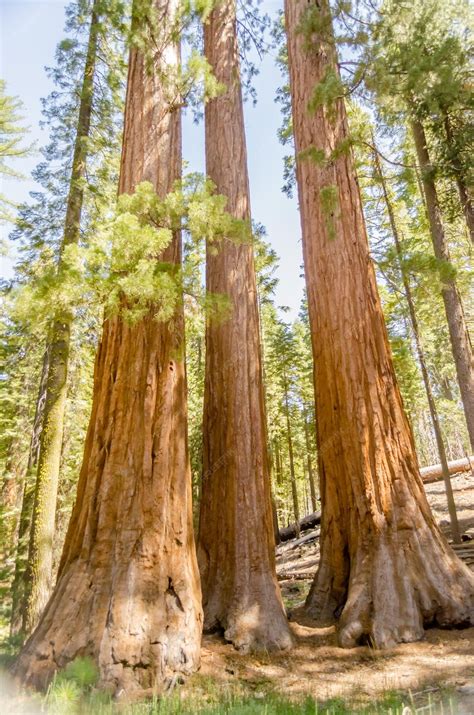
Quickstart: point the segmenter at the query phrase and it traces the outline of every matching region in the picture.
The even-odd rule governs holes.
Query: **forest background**
[[[439,413],[449,459],[462,457],[470,450],[440,292],[441,281],[454,274],[464,303],[467,326],[473,327],[473,296],[470,283],[472,246],[450,176],[439,174],[438,188],[453,264],[435,260],[408,127],[390,107],[384,107],[381,123],[355,93],[350,115],[354,133],[366,140],[354,143],[370,240],[400,386],[415,435],[421,465],[439,461],[403,281],[379,174],[382,170],[389,182],[396,222],[403,232],[403,264],[412,284],[414,305],[420,327],[426,368]],[[257,239],[256,248],[269,445],[276,511],[280,526],[318,508],[315,454],[315,423],[308,321],[301,276],[301,247],[297,204],[291,184],[291,147],[286,98],[279,89],[287,81],[281,74],[281,56],[268,31],[260,50],[267,50],[262,61],[250,41],[245,67],[249,68],[257,103],[251,90],[245,109],[251,190]],[[61,159],[68,163],[66,136],[66,155],[49,155],[50,165],[36,174],[53,192],[35,205],[37,186],[30,180],[4,179],[3,193],[16,203],[24,202],[21,211],[22,220],[9,239],[11,227],[6,221],[1,229],[12,253],[4,261],[5,304],[1,402],[3,486],[23,480],[31,452],[30,441],[41,370],[44,328],[35,324],[37,304],[25,303],[28,314],[10,319],[9,289],[11,279],[27,285],[48,258],[48,249],[55,250],[59,222],[56,207],[65,205]],[[2,73],[7,82],[7,94],[19,96],[24,106],[18,109],[23,125],[32,127],[23,142],[37,146],[14,165],[26,175],[42,160],[38,150],[52,137],[61,144],[61,125],[68,127],[69,108],[55,109],[55,98],[42,106],[41,101],[55,87],[42,68],[55,65],[55,47],[63,36],[65,2],[2,2]],[[100,308],[79,308],[74,325],[58,502],[54,560],[57,559],[74,496],[91,399],[93,359],[100,336]],[[187,278],[187,358],[190,404],[190,443],[195,503],[199,500],[201,472],[201,428],[204,363],[204,310],[196,296],[202,297],[203,251],[190,243],[186,245]],[[115,84],[105,88],[95,141],[100,150],[92,158],[92,184],[86,202],[84,233],[92,236],[101,211],[96,212],[95,195],[106,205],[115,195],[121,133],[120,128],[125,72],[118,60]],[[190,109],[184,120],[184,153],[188,171],[204,171],[203,125]],[[1,578],[7,592],[21,558],[9,545],[7,528],[2,535],[7,567]],[[57,86],[68,89],[67,62],[74,63],[74,45],[61,46],[63,68],[56,74]],[[17,533],[21,494],[7,506],[6,520]],[[275,22],[280,3],[273,1],[260,6]],[[37,128],[42,108],[51,124],[42,131]],[[374,141],[389,159],[375,162]],[[350,67],[352,53],[343,56]],[[261,72],[253,76],[252,62]],[[74,68],[80,75],[80,61]],[[24,494],[28,492],[28,474]]]

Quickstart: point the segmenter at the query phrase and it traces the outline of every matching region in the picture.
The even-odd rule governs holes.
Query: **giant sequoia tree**
[[[222,247],[216,252],[213,246],[208,246],[206,282],[208,291],[228,296],[230,306],[230,317],[209,318],[206,333],[206,374],[205,378],[203,475],[198,550],[204,599],[205,629],[225,629],[225,637],[240,648],[286,648],[292,643],[276,579],[269,471],[267,452],[255,271],[252,246],[247,243],[237,244],[224,239]],[[237,41],[235,0],[225,0],[216,4],[204,28],[205,53],[217,80],[225,86],[224,93],[208,102],[205,113],[207,173],[216,185],[217,191],[228,198],[227,210],[237,218],[250,221],[249,188]]]
[[[181,305],[169,321],[157,322],[155,305],[143,317],[132,324],[119,314],[106,319],[95,368],[93,405],[76,500],[61,559],[56,587],[37,627],[21,652],[14,671],[27,682],[44,685],[56,670],[80,655],[90,655],[99,665],[101,682],[114,689],[157,688],[176,673],[190,672],[198,666],[202,619],[199,582],[192,536],[190,474],[187,445],[186,382],[183,358],[183,318]],[[160,197],[169,192],[181,172],[181,139],[180,112],[176,105],[176,83],[179,54],[173,17],[178,3],[174,0],[153,0],[136,3],[135,30],[140,31],[140,48],[147,47],[146,55],[136,47],[131,49],[119,192],[132,194],[139,181],[150,181]],[[177,273],[181,258],[181,241],[178,232],[162,255],[149,257],[162,270]]]
[[[420,638],[425,624],[436,622],[441,625],[474,623],[474,575],[455,556],[436,526],[423,490],[412,436],[396,381],[374,273],[370,259],[359,190],[348,143],[349,135],[327,0],[286,0],[286,21],[305,269],[314,359],[314,376],[317,412],[322,511],[320,565],[305,605],[310,614],[326,622],[338,619],[340,644],[351,647],[365,639],[380,647]]]

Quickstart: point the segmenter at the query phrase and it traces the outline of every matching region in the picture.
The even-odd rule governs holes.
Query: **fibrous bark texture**
[[[426,363],[421,333],[419,328],[409,275],[404,271],[402,246],[391,198],[378,152],[375,150],[374,162],[375,166],[375,176],[381,187],[388,215],[401,275],[405,297],[407,303],[417,355],[423,380],[433,428],[438,449],[445,485],[451,529],[451,537],[455,543],[460,543],[461,539],[454,496],[450,480],[450,473],[442,429]]]
[[[182,308],[167,322],[156,322],[153,307],[147,316],[132,325],[115,316],[106,320],[95,368],[93,404],[76,500],[61,560],[56,587],[38,626],[21,653],[14,671],[28,683],[43,686],[57,669],[79,656],[90,656],[98,663],[101,684],[117,692],[148,688],[158,691],[178,673],[189,673],[198,666],[202,623],[199,580],[192,532],[190,471],[187,444],[186,383],[184,363]],[[181,136],[180,113],[171,107],[159,78],[166,76],[169,84],[179,60],[179,48],[173,45],[164,46],[150,37],[150,47],[159,47],[153,58],[153,70],[136,48],[131,51],[126,105],[120,191],[130,193],[141,180],[151,181],[160,195],[165,195],[181,173]],[[180,238],[178,234],[159,260],[180,265]],[[165,28],[176,4],[157,0],[158,27]]]
[[[451,276],[443,280],[442,293],[452,349],[461,396],[472,450],[474,450],[474,355],[461,299],[455,278]],[[423,125],[418,121],[413,121],[412,126],[418,160],[422,171],[422,180],[430,229],[434,252],[437,259],[446,263],[450,263],[450,255],[440,208],[439,201]]]
[[[23,634],[29,634],[37,623],[50,595],[53,581],[53,543],[63,435],[64,417],[66,403],[72,317],[70,313],[56,316],[47,339],[48,365],[46,383],[46,397],[43,409],[37,470],[27,564],[23,578],[22,628]],[[84,194],[83,183],[86,175],[87,145],[91,122],[98,35],[98,0],[95,0],[91,17],[91,24],[82,87],[64,231],[58,270],[61,271],[62,255],[67,245],[76,244],[80,241],[80,226]]]
[[[241,649],[272,649],[290,647],[291,638],[275,574],[274,543],[264,407],[256,286],[252,245],[237,245],[225,239],[216,251],[210,246],[207,252],[207,290],[229,297],[231,315],[224,319],[209,319],[206,331],[206,376],[205,380],[203,474],[198,547],[206,630],[223,629],[228,640]],[[235,0],[224,0],[213,10],[205,27],[205,54],[218,81],[225,85],[226,92],[206,105],[206,157],[207,173],[217,186],[217,192],[228,197],[227,210],[239,219],[250,220],[249,188],[236,30]]]
[[[343,98],[307,111],[316,86],[330,70],[337,73],[334,45],[329,38],[304,31],[316,23],[304,22],[306,12],[324,13],[328,21],[319,26],[329,27],[329,7],[326,0],[287,0],[285,4],[297,169],[310,323],[315,366],[314,373],[318,431],[318,451],[322,509],[320,565],[306,603],[308,613],[324,623],[337,620],[340,645],[353,646],[365,640],[380,648],[420,638],[426,624],[448,625],[474,623],[474,575],[455,555],[439,531],[429,508],[419,473],[411,430],[404,412],[394,370],[368,246],[358,185],[350,152],[340,150],[349,136]],[[312,159],[315,149],[324,151],[326,161]]]

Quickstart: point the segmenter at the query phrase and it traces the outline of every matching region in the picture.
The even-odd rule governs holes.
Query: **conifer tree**
[[[30,148],[23,143],[28,130],[22,124],[22,118],[20,112],[22,108],[21,102],[16,98],[6,94],[6,82],[0,79],[0,176],[20,177],[12,165],[15,159],[28,155]],[[0,194],[0,224],[13,219],[12,211],[13,205],[4,195]]]
[[[374,157],[374,168],[375,178],[380,184],[388,215],[396,253],[399,261],[405,298],[407,302],[420,368],[424,384],[439,455],[445,486],[448,504],[448,509],[450,517],[452,538],[455,543],[460,543],[461,539],[454,498],[451,482],[444,439],[427,367],[411,288],[409,275],[407,275],[403,264],[403,251],[392,202],[378,151],[375,146]]]
[[[46,382],[46,397],[41,417],[42,422],[27,568],[25,574],[26,587],[24,596],[22,629],[26,635],[34,628],[49,597],[52,585],[52,547],[54,532],[66,397],[71,333],[72,315],[69,311],[62,311],[55,314],[47,339],[48,364]],[[58,274],[62,269],[62,256],[69,245],[79,244],[88,148],[87,140],[90,132],[93,103],[94,79],[98,46],[98,31],[100,19],[100,0],[95,0],[91,13],[89,37],[83,73],[79,110],[65,220],[64,232],[59,253]]]
[[[472,129],[467,118],[472,97],[468,89],[470,68],[459,30],[464,25],[463,12],[469,12],[465,3],[435,0],[410,5],[397,3],[387,0],[384,4],[384,13],[374,29],[366,61],[369,65],[367,85],[373,89],[382,112],[396,121],[408,122],[412,128],[421,179],[422,192],[426,205],[434,253],[440,265],[445,267],[451,263],[451,255],[439,193],[439,180],[443,175],[455,180],[459,186],[462,206],[468,224],[472,209],[467,183],[469,171],[465,158],[472,149]],[[453,355],[472,449],[474,449],[474,357],[457,276],[444,270],[441,290],[448,324]],[[428,128],[438,150],[436,157],[429,140]],[[455,138],[453,126],[459,127]]]
[[[243,650],[285,648],[291,646],[291,638],[276,578],[272,511],[262,375],[259,323],[253,249],[246,240],[240,246],[225,241],[218,251],[208,245],[206,273],[207,291],[228,297],[230,314],[227,318],[208,318],[206,330],[206,368],[203,429],[204,433],[202,494],[200,513],[198,547],[206,630],[222,628],[227,639]],[[205,111],[206,133],[206,170],[219,192],[227,197],[227,210],[238,219],[245,219],[250,229],[250,210],[248,176],[236,25],[236,0],[225,0],[214,7],[204,27],[205,55],[218,82],[225,87],[223,93],[207,103]]]
[[[442,294],[450,335],[452,348],[457,374],[472,449],[474,452],[474,355],[464,313],[464,309],[456,282],[455,277],[451,275],[444,279],[442,289]],[[446,238],[436,186],[433,176],[433,168],[431,164],[428,150],[426,136],[423,125],[418,119],[414,119],[412,123],[414,139],[419,163],[422,173],[422,181],[434,252],[438,261],[450,264],[450,254]]]
[[[53,548],[58,477],[60,465],[71,334],[73,316],[79,313],[60,289],[46,312],[40,307],[45,301],[41,289],[32,298],[30,289],[42,281],[61,285],[65,275],[64,254],[86,239],[94,218],[110,198],[110,184],[116,180],[118,147],[116,115],[121,106],[121,84],[123,77],[123,39],[121,2],[108,2],[106,10],[103,1],[75,0],[66,7],[66,38],[58,45],[55,66],[47,71],[57,87],[43,102],[44,123],[49,129],[50,142],[42,151],[43,158],[32,174],[41,189],[31,193],[32,200],[21,206],[11,238],[19,244],[19,259],[12,284],[12,293],[18,295],[12,309],[27,331],[34,332],[44,353],[40,384],[37,389],[29,452],[24,479],[12,596],[11,630],[13,634],[28,631],[47,598],[52,578]],[[91,313],[82,311],[79,323],[91,325]],[[33,512],[36,526],[32,530]],[[108,24],[108,35],[103,31]],[[78,351],[74,357],[80,361]]]
[[[474,622],[474,576],[459,560],[443,538],[430,512],[419,473],[414,443],[397,385],[372,264],[370,260],[360,195],[350,147],[342,84],[339,77],[328,1],[287,1],[285,5],[292,104],[308,304],[314,358],[319,467],[322,509],[320,564],[306,602],[307,612],[322,621],[337,621],[340,645],[350,647],[367,640],[379,648],[420,638],[426,623],[449,625]]]
[[[182,304],[178,280],[181,257],[180,231],[159,225],[163,217],[163,204],[148,190],[152,187],[162,199],[170,192],[181,173],[181,134],[179,100],[178,2],[136,0],[133,15],[134,44],[130,54],[119,192],[126,210],[116,229],[133,231],[126,234],[122,274],[130,262],[129,248],[143,240],[150,243],[142,272],[149,267],[161,285],[168,286],[168,291],[146,300],[135,313],[133,304],[137,289],[124,276],[122,310],[106,317],[95,367],[93,403],[76,500],[61,559],[56,587],[37,627],[19,657],[14,671],[26,682],[43,685],[57,669],[79,656],[89,655],[98,663],[101,684],[117,692],[149,688],[159,690],[179,673],[189,673],[198,666],[202,623],[199,582],[192,535],[190,474],[187,444],[186,385]]]

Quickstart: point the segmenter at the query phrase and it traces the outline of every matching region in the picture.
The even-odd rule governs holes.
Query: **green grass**
[[[189,680],[185,689],[177,688],[169,695],[131,704],[114,700],[107,694],[97,688],[99,674],[95,664],[90,658],[77,658],[56,675],[45,694],[32,696],[29,704],[35,704],[35,710],[49,715],[404,715],[420,713],[424,715],[454,715],[456,708],[451,694],[441,690],[434,694],[418,693],[415,699],[410,693],[387,692],[382,699],[370,704],[357,704],[338,699],[319,702],[310,697],[295,699],[287,698],[273,692],[274,684],[270,681],[249,682],[236,679],[234,686],[221,685],[211,678],[197,673]],[[14,657],[18,644],[5,638],[0,644],[0,667],[6,668]],[[27,704],[30,696],[21,693],[19,700]]]
[[[404,715],[421,712],[425,715],[434,715],[440,712],[454,713],[455,709],[447,694],[440,691],[436,702],[429,697],[416,702],[410,693],[387,692],[381,700],[371,704],[355,706],[340,699],[318,702],[310,697],[292,700],[271,692],[258,691],[252,695],[242,695],[239,691],[223,690],[211,678],[195,676],[194,683],[196,689],[187,695],[178,689],[168,696],[131,704],[116,702],[106,694],[95,689],[98,674],[93,663],[87,659],[78,659],[56,676],[43,701],[44,711],[53,715],[242,715]],[[440,710],[439,705],[442,700],[445,706]]]

